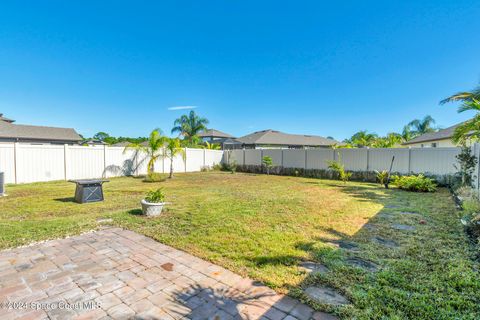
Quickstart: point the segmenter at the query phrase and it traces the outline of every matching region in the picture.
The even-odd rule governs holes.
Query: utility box
[[[70,182],[76,183],[75,198],[75,202],[80,203],[86,203],[104,201],[103,188],[103,183],[110,181],[106,180],[98,180],[88,179],[90,180],[84,179],[86,180],[70,180]]]

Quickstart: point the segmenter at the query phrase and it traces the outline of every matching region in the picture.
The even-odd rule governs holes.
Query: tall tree
[[[206,126],[209,122],[208,119],[198,116],[193,110],[187,115],[183,115],[179,118],[174,121],[174,126],[171,132],[174,133],[178,133],[183,136],[186,141],[192,142],[199,133],[207,129]]]
[[[148,156],[144,159],[148,159],[147,168],[147,172],[150,176],[155,170],[155,163],[159,158],[163,157],[163,146],[167,143],[169,138],[163,136],[160,129],[154,129],[150,134],[146,144],[138,143],[130,143],[125,147],[124,152],[131,149],[144,153]]]
[[[431,132],[436,132],[436,128],[432,126],[435,124],[435,121],[429,114],[422,119],[416,119],[410,122],[408,125],[413,131],[416,135],[420,135]]]
[[[93,139],[101,141],[103,141],[107,138],[111,136],[108,133],[104,132],[99,132],[97,133],[93,136]]]

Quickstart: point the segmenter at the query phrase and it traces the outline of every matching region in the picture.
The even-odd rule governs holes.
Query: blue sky
[[[174,119],[189,110],[167,110],[179,106],[197,106],[195,111],[209,119],[212,127],[238,136],[258,130],[270,128],[292,133],[318,134],[343,139],[362,129],[382,134],[399,130],[410,120],[431,114],[443,128],[468,118],[469,114],[457,115],[455,105],[439,106],[438,101],[450,94],[475,87],[480,80],[479,1],[435,1],[181,1],[14,1],[0,3],[0,111],[21,123],[73,127],[86,136],[102,130],[114,135],[142,136],[157,126],[169,133]]]

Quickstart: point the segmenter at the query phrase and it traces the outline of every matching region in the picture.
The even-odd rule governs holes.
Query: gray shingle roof
[[[448,139],[452,138],[453,134],[455,130],[461,123],[444,129],[442,129],[436,132],[427,133],[419,136],[404,143],[403,144],[403,145],[407,145],[424,142],[440,140]]]
[[[82,140],[78,133],[74,129],[68,128],[62,128],[41,126],[23,125],[14,124],[10,122],[0,120],[0,138],[25,139],[39,140],[56,141],[69,141],[76,142]]]
[[[239,141],[245,144],[268,145],[278,145],[301,146],[330,146],[336,144],[341,144],[338,141],[322,137],[321,136],[307,135],[289,134],[269,129],[267,130],[259,131],[242,137],[237,139]]]
[[[229,134],[223,132],[218,130],[212,129],[207,129],[207,130],[197,135],[200,137],[209,137],[228,138],[235,138]]]

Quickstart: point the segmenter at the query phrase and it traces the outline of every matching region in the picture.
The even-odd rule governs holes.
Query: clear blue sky
[[[381,135],[393,130],[398,131],[410,120],[430,114],[444,127],[466,119],[469,115],[457,115],[455,105],[439,106],[438,101],[450,94],[475,87],[480,80],[480,1],[465,1],[250,1],[9,1],[0,3],[0,111],[21,123],[73,127],[86,136],[102,130],[114,135],[133,136],[147,135],[156,126],[169,133],[174,119],[186,110],[167,110],[176,106],[197,106],[196,111],[210,120],[212,127],[237,135],[270,128],[292,133],[318,134],[343,139],[363,128]]]

